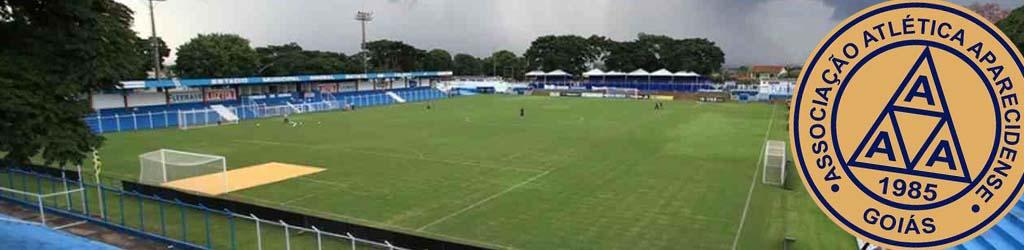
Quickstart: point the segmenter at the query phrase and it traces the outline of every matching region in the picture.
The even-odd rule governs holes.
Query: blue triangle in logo
[[[880,113],[848,162],[849,166],[858,167],[945,180],[970,183],[969,172],[944,95],[929,47],[925,48],[908,73],[888,103]]]

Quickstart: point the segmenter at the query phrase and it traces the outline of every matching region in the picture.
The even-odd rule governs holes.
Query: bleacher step
[[[392,91],[387,91],[386,94],[394,100],[399,103],[406,103],[406,100],[394,92]]]
[[[220,116],[222,120],[226,121],[235,122],[239,120],[239,117],[230,109],[229,109],[223,105],[211,105],[210,107]]]

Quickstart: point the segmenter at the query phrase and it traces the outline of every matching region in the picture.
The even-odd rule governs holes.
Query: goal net
[[[140,183],[152,185],[161,185],[169,182],[206,175],[219,174],[223,175],[223,184],[224,190],[228,190],[228,181],[226,171],[226,158],[221,156],[195,153],[166,149],[162,149],[150,152],[139,155],[140,165],[140,175],[139,179]]]
[[[785,177],[786,153],[786,142],[774,140],[768,140],[766,144],[763,162],[763,183],[780,186],[784,185]]]
[[[238,118],[230,119],[216,109],[201,109],[199,110],[183,110],[178,112],[178,127],[181,129],[189,129],[213,126],[228,124],[234,124],[238,123]]]

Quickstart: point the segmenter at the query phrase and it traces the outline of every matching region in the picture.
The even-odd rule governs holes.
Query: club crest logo
[[[807,61],[794,94],[791,110],[790,137],[796,164],[805,186],[822,210],[839,226],[857,237],[878,245],[894,248],[947,248],[961,244],[988,230],[1008,212],[1020,197],[1024,175],[1024,147],[1021,143],[1021,100],[1024,96],[1024,65],[1015,46],[993,25],[962,7],[939,1],[887,1],[862,11],[844,21],[823,40]]]

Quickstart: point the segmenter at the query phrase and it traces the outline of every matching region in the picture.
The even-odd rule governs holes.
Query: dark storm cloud
[[[833,19],[843,19],[865,8],[875,4],[879,3],[879,1],[864,0],[820,0],[825,3],[825,4],[834,8],[833,13]]]
[[[745,0],[723,1],[693,0],[457,0],[303,0],[171,0],[157,3],[157,30],[173,49],[200,33],[235,33],[250,39],[255,46],[296,42],[305,48],[353,53],[359,49],[359,25],[352,19],[357,10],[374,11],[376,19],[367,26],[368,39],[387,39],[404,41],[423,49],[440,48],[482,57],[502,48],[522,54],[536,37],[551,34],[603,35],[618,40],[634,39],[639,32],[661,34],[682,38],[705,37],[717,42],[725,51],[728,65],[742,65],[758,63],[801,64],[823,36],[842,19],[879,1],[815,0]],[[143,0],[117,0],[127,4],[136,11],[136,28],[142,35],[149,35],[148,11]],[[1018,7],[1021,0],[998,0],[1005,7]],[[957,0],[958,4],[969,4],[976,0]]]

